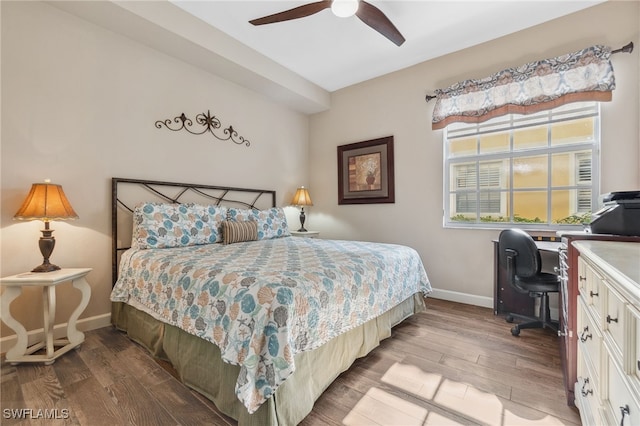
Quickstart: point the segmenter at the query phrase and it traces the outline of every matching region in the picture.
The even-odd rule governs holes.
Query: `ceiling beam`
[[[73,14],[81,18],[134,40],[218,76],[259,93],[294,110],[307,114],[311,114],[326,110],[330,107],[330,93],[318,86],[192,15],[167,1],[49,1],[48,4]]]

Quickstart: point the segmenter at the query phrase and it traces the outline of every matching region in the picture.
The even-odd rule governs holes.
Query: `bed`
[[[276,206],[276,191],[112,178],[113,252],[114,287],[112,293],[112,323],[157,357],[171,363],[184,383],[212,400],[221,411],[244,425],[293,425],[299,423],[311,410],[316,399],[356,359],[364,356],[391,334],[391,328],[410,316],[424,309],[424,297],[432,290],[422,263],[416,251],[402,245],[292,237],[283,210]]]

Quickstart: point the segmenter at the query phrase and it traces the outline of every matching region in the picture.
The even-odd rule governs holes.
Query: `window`
[[[576,181],[579,185],[586,186],[590,186],[592,181],[592,160],[588,153],[577,153]],[[588,189],[578,189],[577,194],[576,211],[579,213],[591,213],[591,191]]]
[[[591,212],[599,192],[597,173],[599,150],[599,105],[595,102],[569,104],[552,110],[529,115],[508,115],[477,124],[458,123],[448,126],[444,133],[445,155],[445,226],[460,227],[500,227],[518,225],[531,229],[555,229],[589,222]]]
[[[456,193],[457,194],[454,214],[475,214],[478,201],[477,187],[486,188],[500,189],[501,185],[501,172],[502,166],[501,162],[491,162],[480,165],[475,163],[467,163],[454,166],[455,183]],[[485,192],[480,195],[479,205],[481,214],[494,214],[499,215],[504,213],[500,192]],[[475,169],[479,166],[479,170]]]

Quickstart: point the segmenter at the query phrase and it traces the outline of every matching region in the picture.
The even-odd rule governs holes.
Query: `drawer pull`
[[[621,413],[621,419],[620,426],[624,426],[624,422],[625,416],[630,414],[630,412],[629,405],[625,405],[624,407],[620,407]]]
[[[595,297],[599,296],[599,293],[595,293],[592,291],[590,291],[590,297]]]
[[[587,332],[589,332],[589,330],[588,326],[585,326],[583,332],[581,333],[580,340],[583,343],[592,338],[592,334]],[[640,366],[640,362],[639,360],[639,364]]]
[[[582,276],[579,276],[579,280],[580,282],[585,281],[586,281],[587,278]]]
[[[589,378],[585,378],[583,384],[581,391],[581,393],[583,397],[587,397],[589,394],[593,394],[593,390],[591,389],[587,390],[585,389],[586,387],[589,383]]]
[[[618,318],[611,318],[610,314],[609,316],[608,314],[606,318],[607,323],[609,323],[613,322],[618,323]]]

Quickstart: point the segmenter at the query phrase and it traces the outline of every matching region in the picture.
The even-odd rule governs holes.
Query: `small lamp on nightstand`
[[[296,192],[291,203],[292,205],[301,207],[301,211],[300,216],[301,228],[297,231],[302,232],[308,232],[304,227],[305,217],[304,206],[312,206],[313,204],[308,191],[304,186],[302,186],[296,190]]]
[[[34,272],[48,272],[59,270],[59,266],[50,263],[49,258],[55,246],[55,240],[52,234],[53,230],[49,226],[50,220],[58,220],[77,219],[78,217],[66,197],[61,186],[55,184],[51,184],[49,180],[45,180],[45,183],[32,184],[31,190],[23,204],[15,215],[13,219],[24,220],[42,220],[45,224],[45,229],[41,230],[42,236],[39,241],[40,250],[43,256],[43,263],[31,271]]]

